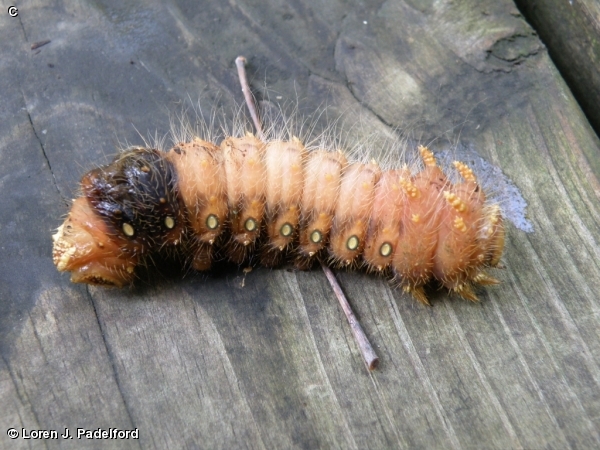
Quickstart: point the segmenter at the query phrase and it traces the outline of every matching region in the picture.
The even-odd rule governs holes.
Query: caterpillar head
[[[132,148],[121,154],[110,164],[91,171],[84,175],[81,182],[83,196],[75,200],[67,218],[54,236],[53,259],[59,271],[72,271],[72,281],[94,284],[122,286],[133,281],[135,267],[146,253],[168,244],[178,244],[182,239],[185,219],[179,203],[172,166],[159,151],[152,149]]]
[[[108,225],[104,221],[94,210],[85,197],[80,197],[74,201],[71,211],[65,221],[53,236],[53,261],[59,271],[68,271],[72,273],[71,280],[75,282],[122,287],[133,280],[135,267],[138,262],[139,256],[131,246],[121,245],[112,235]]]

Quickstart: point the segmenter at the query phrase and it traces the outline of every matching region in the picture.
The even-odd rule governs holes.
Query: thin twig
[[[247,79],[245,67],[246,62],[246,58],[242,56],[238,56],[235,61],[236,67],[237,65],[238,76],[244,97],[259,138],[264,141],[264,136],[261,123],[250,88]]]
[[[351,308],[333,272],[321,261],[321,266],[343,310],[350,325],[351,330],[358,345],[366,366],[369,371],[373,370],[377,367],[379,359]]]
[[[353,334],[368,370],[373,370],[377,367],[379,359],[369,341],[354,313],[332,271],[321,261],[321,266],[343,310],[350,325]],[[238,56],[235,60],[238,72],[240,82],[247,106],[249,110],[259,137],[264,140],[262,126],[258,116],[256,108],[247,80],[245,68],[246,58],[242,56]]]

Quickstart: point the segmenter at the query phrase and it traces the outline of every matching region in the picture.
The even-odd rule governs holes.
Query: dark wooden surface
[[[578,100],[597,133],[600,132],[600,73],[598,69],[600,62],[600,3],[595,0],[579,0],[575,1],[551,0],[515,0],[517,4],[531,25],[536,29],[547,48],[552,59]]]
[[[297,1],[289,2],[132,2],[125,6],[120,1],[28,2],[20,6],[18,18],[0,15],[0,93],[0,189],[0,447],[231,448],[596,448],[600,440],[600,242],[600,143],[535,35],[509,1]],[[169,116],[199,98],[208,111],[220,104],[226,111],[240,95],[233,62],[238,53],[248,56],[253,86],[260,96],[295,101],[299,97],[305,110],[318,110],[326,102],[331,119],[360,116],[366,130],[406,126],[414,139],[441,148],[459,143],[472,147],[512,179],[528,202],[533,234],[509,226],[501,285],[480,292],[481,304],[472,304],[435,293],[431,309],[420,305],[379,279],[364,274],[340,273],[338,278],[380,357],[380,369],[367,374],[342,313],[322,273],[256,269],[244,277],[235,267],[210,275],[171,276],[156,274],[132,289],[114,290],[74,285],[51,262],[51,236],[76,193],[81,173],[111,158],[119,144],[142,144],[139,134],[167,133]],[[10,440],[5,433],[9,429],[139,428],[139,441]],[[52,42],[34,51],[31,45],[44,39]]]

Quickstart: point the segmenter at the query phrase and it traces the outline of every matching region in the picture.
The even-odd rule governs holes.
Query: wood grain
[[[31,2],[20,8],[18,18],[0,15],[0,85],[4,108],[0,108],[0,387],[0,447],[231,448],[595,448],[600,440],[600,263],[600,143],[541,44],[513,4],[507,1],[338,1],[248,2],[139,1],[126,3],[110,1]],[[232,266],[207,275],[151,273],[132,289],[103,289],[71,284],[51,263],[51,236],[77,192],[78,178],[87,170],[110,159],[120,145],[144,143],[138,133],[163,135],[169,130],[169,115],[200,102],[206,112],[219,107],[228,112],[242,101],[233,60],[240,54],[247,56],[252,86],[260,99],[300,102],[303,113],[328,107],[326,119],[348,124],[358,117],[362,126],[346,127],[356,135],[399,128],[408,132],[409,144],[428,143],[436,150],[470,145],[513,180],[527,201],[532,234],[510,226],[500,286],[478,292],[483,301],[476,305],[432,291],[433,307],[424,307],[374,276],[340,272],[338,278],[381,360],[378,370],[367,374],[345,319],[322,272],[255,269],[249,275]],[[139,440],[10,440],[5,432],[10,427],[31,429],[139,428]],[[31,44],[45,40],[52,42],[32,51]]]
[[[553,61],[566,81],[597,132],[600,128],[600,75],[597,69],[600,62],[600,4],[592,0],[566,1],[552,0],[540,2],[531,0],[516,0],[515,2],[528,20],[536,30],[544,42]]]

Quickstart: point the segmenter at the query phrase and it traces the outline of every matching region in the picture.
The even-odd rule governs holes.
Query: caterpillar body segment
[[[224,158],[226,189],[229,208],[229,223],[230,237],[227,247],[228,256],[234,262],[241,264],[248,256],[253,249],[256,241],[259,237],[263,220],[266,192],[266,186],[264,182],[266,173],[265,162],[265,144],[250,133],[241,138],[228,137],[221,144],[221,148]]]
[[[265,204],[267,244],[263,246],[261,253],[261,264],[271,267],[281,263],[284,252],[291,248],[297,238],[297,232],[299,224],[304,180],[303,168],[307,155],[306,149],[297,137],[289,141],[274,140],[268,143],[265,150],[266,184],[269,188],[266,193]]]
[[[135,268],[154,252],[164,248],[174,248],[187,255],[196,270],[207,270],[218,253],[239,264],[255,253],[267,267],[291,258],[300,269],[311,266],[317,258],[327,258],[338,266],[363,267],[375,272],[391,273],[396,284],[422,302],[427,303],[423,287],[433,279],[466,299],[477,300],[471,286],[497,283],[483,269],[499,264],[504,242],[504,229],[499,205],[488,203],[472,171],[462,163],[454,164],[463,181],[451,184],[427,147],[418,148],[425,168],[415,173],[406,167],[394,170],[383,170],[375,163],[349,162],[342,152],[323,149],[307,151],[299,139],[263,141],[249,133],[240,138],[228,137],[218,146],[198,138],[177,144],[167,152],[138,148],[129,149],[110,164],[91,171],[82,178],[83,197],[76,199],[66,220],[54,236],[53,259],[59,271],[71,271],[73,282],[122,286],[133,281]]]
[[[400,183],[402,179],[411,176],[407,167],[402,169],[383,172],[374,190],[374,198],[363,257],[368,269],[372,271],[381,272],[386,271],[391,264],[399,235],[403,228],[403,214],[407,200],[407,196]]]
[[[440,198],[441,192],[449,183],[446,176],[438,165],[432,153],[426,147],[420,147],[419,151],[425,164],[425,169],[412,177],[403,177],[400,182],[407,198],[402,215],[403,231],[399,237],[392,264],[395,278],[406,292],[411,292],[423,301],[423,286],[431,279],[434,266],[435,253],[438,247],[438,236],[440,228],[440,212],[442,205]]]
[[[192,142],[179,144],[175,146],[166,154],[166,158],[173,166],[178,178],[177,187],[181,199],[187,212],[187,223],[193,237],[191,248],[192,258],[192,267],[197,270],[206,270],[210,268],[212,259],[214,245],[221,235],[228,219],[229,209],[226,185],[226,175],[223,155],[220,148],[208,142],[196,138]]]
[[[300,224],[297,263],[298,267],[309,267],[312,263],[312,258],[325,248],[332,225],[336,206],[338,200],[340,184],[343,172],[348,164],[344,154],[338,151],[330,152],[321,148],[309,154],[305,165]]]
[[[339,195],[334,214],[334,219],[330,239],[330,252],[335,264],[343,266],[348,266],[357,262],[365,244],[368,225],[371,218],[375,188],[381,176],[381,170],[376,163],[372,162],[368,164],[354,163],[347,167],[340,182]]]

